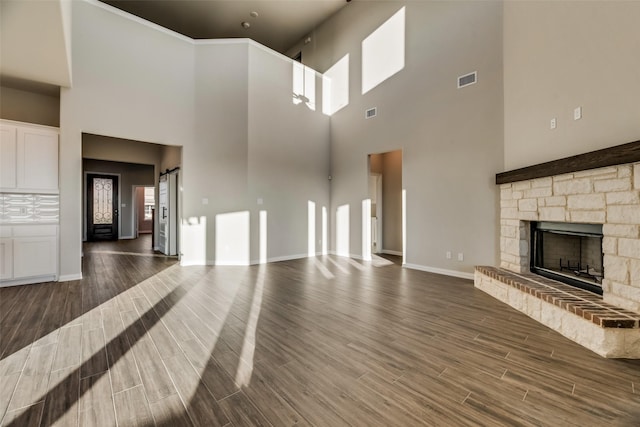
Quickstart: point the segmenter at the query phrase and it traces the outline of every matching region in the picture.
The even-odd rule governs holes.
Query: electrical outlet
[[[451,259],[452,257],[452,253],[449,251],[447,251],[446,254],[446,259]]]
[[[457,254],[457,257],[458,261],[462,261],[464,260],[464,256],[462,252],[461,252]]]
[[[556,129],[557,125],[557,123],[556,118],[552,118],[550,121],[550,128],[551,130]]]

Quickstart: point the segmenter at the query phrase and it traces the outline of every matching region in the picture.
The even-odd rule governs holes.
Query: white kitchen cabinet
[[[0,263],[1,271],[0,286],[6,286],[29,283],[52,281],[57,279],[58,251],[58,225],[15,225],[13,226],[3,226],[0,235]]]
[[[17,127],[2,123],[0,123],[0,188],[7,189],[15,189],[17,185],[16,172],[17,146]]]
[[[58,139],[59,133],[56,128],[2,120],[0,124],[0,160],[2,168],[0,175],[0,191],[5,192],[38,193],[58,193]]]
[[[16,279],[28,277],[46,276],[55,275],[56,271],[56,237],[44,237],[17,238],[13,240],[13,278]]]
[[[0,280],[7,280],[13,278],[13,243],[12,239],[8,238],[0,238]]]

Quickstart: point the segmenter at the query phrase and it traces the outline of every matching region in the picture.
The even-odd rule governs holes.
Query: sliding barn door
[[[177,255],[178,248],[177,235],[177,172],[161,175],[159,186],[159,231],[158,235],[159,243],[159,248],[161,252],[167,255]]]

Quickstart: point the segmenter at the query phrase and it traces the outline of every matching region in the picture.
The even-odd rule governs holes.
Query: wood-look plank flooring
[[[83,281],[0,288],[0,418],[3,426],[310,426],[478,426],[640,426],[640,361],[603,359],[474,288],[470,281],[406,269],[380,258],[370,263],[329,256],[247,267],[180,267],[174,259],[153,254],[147,237],[136,241],[84,245]]]

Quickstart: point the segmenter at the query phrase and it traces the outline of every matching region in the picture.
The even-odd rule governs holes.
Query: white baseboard
[[[474,278],[474,273],[469,273],[439,268],[406,263],[403,267],[427,272],[438,274],[455,277],[459,278],[473,280]]]
[[[354,254],[349,254],[348,256],[344,255],[339,255],[334,251],[332,250],[327,252],[329,253],[327,254],[345,258],[351,258],[359,260],[363,260],[364,258],[363,259],[362,255]]]
[[[291,255],[276,257],[268,258],[266,263],[277,262],[306,258],[310,256],[307,254],[293,254],[295,255]],[[252,261],[252,264],[259,264],[259,261]]]
[[[194,261],[187,261],[182,258],[181,257],[179,264],[180,266],[184,266],[184,267],[188,266],[207,265],[212,265],[214,264],[210,264],[209,261],[202,262]]]
[[[82,273],[76,273],[78,274],[61,275],[59,276],[58,281],[60,282],[73,281],[77,280],[81,280],[83,277]]]
[[[121,236],[120,235],[119,240],[126,240],[135,239],[135,237],[131,235],[132,236]]]
[[[207,265],[220,266],[247,266],[252,264],[240,261],[229,261],[229,262],[213,260],[207,260]]]
[[[39,276],[21,279],[13,279],[0,281],[0,287],[6,287],[22,285],[34,284],[50,282],[55,282],[56,280],[55,274],[50,276]]]
[[[249,264],[241,262],[221,262],[213,260],[207,260],[205,265],[218,266],[231,266],[254,265],[258,265],[262,263],[258,260],[250,260]],[[291,255],[267,258],[266,263],[270,263],[277,262],[293,260],[298,259],[307,258],[309,254],[295,254]]]
[[[381,253],[386,254],[397,256],[403,256],[403,254],[401,251],[397,251],[384,249],[381,252]]]

